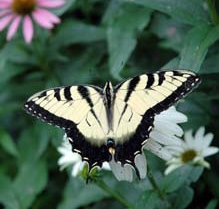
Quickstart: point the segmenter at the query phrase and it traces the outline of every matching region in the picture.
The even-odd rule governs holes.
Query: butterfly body
[[[87,162],[90,170],[96,166],[102,166],[103,161],[109,162],[113,159],[122,165],[129,164],[135,168],[137,175],[140,175],[135,165],[135,157],[142,153],[142,149],[146,142],[153,127],[154,116],[165,110],[187,94],[200,83],[200,79],[196,74],[189,71],[180,71],[175,70],[171,71],[162,71],[155,73],[140,75],[122,82],[113,88],[111,82],[107,82],[103,89],[95,86],[84,85],[61,87],[51,89],[40,92],[29,98],[25,104],[25,108],[28,113],[40,118],[53,125],[59,126],[64,129],[73,148],[72,150],[80,154],[83,160]]]

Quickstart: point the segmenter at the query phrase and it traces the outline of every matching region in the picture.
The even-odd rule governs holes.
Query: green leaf
[[[0,203],[1,203],[6,207],[4,208],[11,209],[20,209],[19,201],[18,200],[15,193],[13,188],[11,179],[9,179],[9,177],[1,173],[0,174]]]
[[[7,61],[11,61],[17,63],[22,63],[29,62],[31,60],[28,51],[28,47],[21,41],[13,40],[11,41],[6,43],[3,48],[2,48],[0,53],[1,61],[3,60]],[[8,68],[4,69],[7,70],[7,69]]]
[[[149,208],[151,209],[158,208],[158,205],[160,205],[162,201],[160,199],[156,191],[152,190],[148,190],[144,191],[140,198],[137,202],[136,205],[136,209],[145,209]],[[164,208],[163,206],[162,208]]]
[[[19,154],[21,163],[24,162],[33,162],[37,160],[42,154],[47,147],[49,140],[49,138],[53,136],[52,135],[54,127],[48,126],[47,124],[43,124],[43,122],[36,122],[36,124],[22,132],[22,133],[19,140],[18,145]]]
[[[58,205],[58,209],[72,209],[81,207],[92,203],[100,200],[107,196],[107,194],[101,190],[96,186],[92,184],[91,183],[87,184],[82,180],[78,178],[73,178],[71,177],[69,181],[66,185],[66,187],[64,193],[63,199],[59,206]]]
[[[172,207],[170,208],[184,209],[190,204],[193,198],[194,193],[192,189],[190,187],[186,186],[185,186],[180,189],[180,190],[173,194],[172,201]]]
[[[106,38],[105,31],[103,28],[94,26],[93,25],[89,25],[82,22],[71,20],[66,20],[58,29],[58,31],[53,40],[52,40],[54,44],[60,46],[64,46],[77,43],[86,43],[98,41],[103,40]]]
[[[0,129],[0,144],[4,150],[13,156],[16,157],[18,156],[18,152],[16,146],[16,145],[10,135],[4,131],[5,130]]]
[[[137,33],[143,30],[149,22],[151,13],[151,10],[147,8],[143,8],[139,6],[128,4],[122,4],[115,15],[114,15],[112,20],[108,22],[107,33],[107,38],[109,54],[109,64],[111,73],[115,78],[120,79],[120,72],[126,63],[129,57],[133,51],[136,45],[137,41]]]
[[[193,183],[191,182],[196,182],[201,175],[203,171],[203,168],[201,167],[195,167],[190,165],[186,165],[182,167],[178,169],[177,169],[166,176],[164,177],[160,183],[160,188],[166,192],[169,193],[173,192],[177,190],[183,186],[183,185]]]
[[[206,23],[209,22],[209,18],[208,14],[204,8],[203,2],[199,0],[181,1],[183,0],[152,0],[154,1],[148,0],[132,0],[134,1],[128,0],[124,0],[127,2],[131,2],[145,6],[149,8],[157,10],[162,12],[168,14],[174,18],[183,22],[186,23],[194,25],[198,25],[202,23]]]
[[[205,176],[205,180],[208,186],[207,187],[207,191],[209,191],[209,187],[210,188],[212,195],[213,193],[215,197],[219,197],[219,189],[218,184],[215,183],[218,182],[218,176],[217,172],[215,172],[217,169],[216,165],[215,168],[205,173],[206,174]]]
[[[179,64],[179,68],[182,69],[189,69],[195,72],[199,72],[202,63],[207,53],[208,49],[215,41],[219,39],[219,26],[212,26],[205,24],[207,25],[200,25],[192,29],[188,34],[185,39],[184,47],[183,48],[181,52],[181,59]]]
[[[3,57],[0,61],[0,84],[3,85],[7,82],[12,78],[15,76],[19,75],[20,74],[25,71],[25,68],[23,66],[15,64],[9,61],[4,59]]]
[[[179,61],[179,57],[176,57],[174,58],[164,65],[161,69],[178,69]]]
[[[180,102],[177,106],[177,109],[182,112],[188,116],[188,122],[183,124],[183,127],[188,130],[189,129],[195,129],[201,126],[206,126],[210,121],[211,120],[210,109],[209,109],[211,105],[209,98],[208,100],[208,95],[205,93],[197,92],[193,92],[192,94],[186,97],[186,101],[184,101]]]
[[[200,71],[198,72],[201,74],[208,74],[219,73],[218,61],[219,59],[219,53],[215,53],[211,55],[212,56],[207,57],[205,61],[204,61]]]
[[[182,48],[183,42],[184,37],[187,32],[189,28],[189,27],[182,23],[174,19],[163,14],[157,13],[159,14],[154,14],[154,15],[153,19],[151,23],[150,30],[160,38],[159,46],[163,48],[170,49],[171,49],[177,52],[180,52]]]
[[[71,60],[71,62],[69,62],[64,65],[60,66],[56,66],[57,68],[56,70],[59,77],[65,85],[80,84],[84,83],[84,84],[93,82],[94,79],[102,79],[102,73],[105,73],[100,69],[98,69],[98,65],[98,64],[106,51],[105,47],[101,44],[97,44],[84,48],[83,52],[80,53],[74,56]],[[64,69],[60,71],[60,68]],[[97,70],[101,71],[97,73]],[[63,73],[63,70],[64,70],[65,73]]]
[[[216,209],[216,208],[218,205],[218,200],[216,199],[212,199],[208,204],[205,209]]]
[[[29,163],[25,163],[20,166],[19,171],[17,175],[13,184],[13,187],[16,193],[17,198],[18,198],[21,205],[21,208],[29,208],[36,197],[45,187],[47,182],[47,169],[45,163],[41,161],[42,162],[38,161],[38,162]]]

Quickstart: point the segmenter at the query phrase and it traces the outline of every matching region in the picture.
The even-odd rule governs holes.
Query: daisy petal
[[[80,162],[76,162],[78,163],[75,163],[74,167],[72,169],[72,176],[75,177],[79,174],[79,172],[83,169],[84,163]]]
[[[168,160],[171,158],[171,155],[168,150],[167,150],[161,146],[161,145],[154,141],[150,139],[149,138],[146,144],[145,143],[144,149],[151,151],[151,152],[161,158],[161,159]]]
[[[177,146],[177,145],[180,146],[182,145],[180,144],[182,144],[180,139],[178,137],[174,136],[169,136],[159,132],[160,131],[155,130],[150,133],[150,138],[151,138],[155,141],[163,145],[173,145],[173,144]]]
[[[64,5],[65,3],[65,1],[63,0],[52,0],[54,1],[48,0],[37,0],[37,2],[40,7],[49,8],[56,8]]]
[[[31,18],[30,19],[29,15],[27,15],[24,17],[23,28],[23,32],[24,38],[26,42],[26,43],[30,43],[33,37],[33,26]]]
[[[187,116],[180,112],[176,111],[176,108],[173,106],[168,109],[164,111],[160,114],[155,116],[155,120],[160,120],[164,121],[165,120],[176,123],[183,123],[187,121]]]
[[[196,141],[202,138],[203,138],[205,130],[205,128],[204,127],[200,127],[197,131],[194,137],[195,142]]]
[[[190,131],[186,131],[184,135],[184,139],[185,141],[188,145],[189,146],[193,146],[194,142],[192,134],[192,130],[188,130]]]
[[[203,143],[202,141],[203,144],[203,147],[208,147],[212,141],[213,139],[213,134],[211,133],[209,133],[205,135],[203,139]]]
[[[52,25],[60,22],[60,19],[55,15],[50,12],[47,11],[42,9],[39,9],[35,10],[32,14],[35,21],[41,26],[48,29],[52,29],[54,26]]]
[[[166,174],[164,175],[167,175],[182,165],[178,164],[179,165],[175,164],[171,164],[171,165],[167,167],[164,173]]]
[[[1,0],[0,3],[0,7],[1,9],[10,8],[11,6],[12,0]]]
[[[157,130],[158,129],[163,133],[168,134],[168,133],[172,135],[181,136],[183,135],[183,131],[181,127],[175,122],[168,121],[168,119],[156,120],[156,117],[155,119],[154,126],[155,126]],[[164,122],[165,120],[165,124]]]
[[[41,12],[37,12],[39,11],[37,10],[33,12],[32,15],[34,19],[38,24],[39,25],[44,28],[48,29],[52,29],[53,28],[53,24],[49,21],[44,18],[40,13]]]
[[[12,11],[9,9],[3,9],[5,10],[0,10],[0,17],[2,17],[6,15],[12,14]]]
[[[17,30],[21,20],[21,17],[20,16],[16,16],[13,20],[9,28],[7,35],[7,40],[11,40],[12,36],[13,37]]]
[[[14,14],[10,14],[0,19],[0,31],[1,31],[6,28],[11,21],[12,21],[15,16]]]
[[[219,150],[219,148],[215,147],[208,147],[207,149],[203,150],[203,156],[206,157],[214,154],[218,152]]]

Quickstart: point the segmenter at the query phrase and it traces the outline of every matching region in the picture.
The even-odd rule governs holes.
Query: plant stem
[[[218,24],[219,24],[219,17],[216,10],[215,5],[215,0],[207,0],[207,2],[210,13],[212,21],[215,25]]]
[[[96,182],[95,180],[96,185],[104,191],[111,195],[114,198],[123,205],[127,208],[130,209],[135,209],[135,207],[129,204],[126,199],[125,199],[118,193],[114,191],[109,187],[102,181],[101,180],[97,180]]]
[[[147,175],[150,182],[153,188],[158,194],[161,200],[165,200],[165,196],[163,192],[161,191],[156,182],[149,167],[148,168]]]

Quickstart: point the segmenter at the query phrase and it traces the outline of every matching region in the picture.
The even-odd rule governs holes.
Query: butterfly
[[[87,162],[90,171],[97,166],[101,167],[104,162],[109,162],[112,160],[119,163],[123,166],[127,164],[131,165],[135,170],[138,177],[140,177],[138,169],[135,165],[135,158],[144,151],[142,150],[153,128],[154,116],[167,109],[194,89],[199,84],[201,80],[199,76],[191,71],[183,70],[168,70],[166,71],[159,71],[155,73],[147,73],[124,81],[113,87],[110,81],[106,83],[103,89],[99,87],[91,85],[77,85],[47,89],[35,94],[28,99],[24,106],[27,112],[51,124],[64,129],[73,151],[81,155],[83,161]]]

